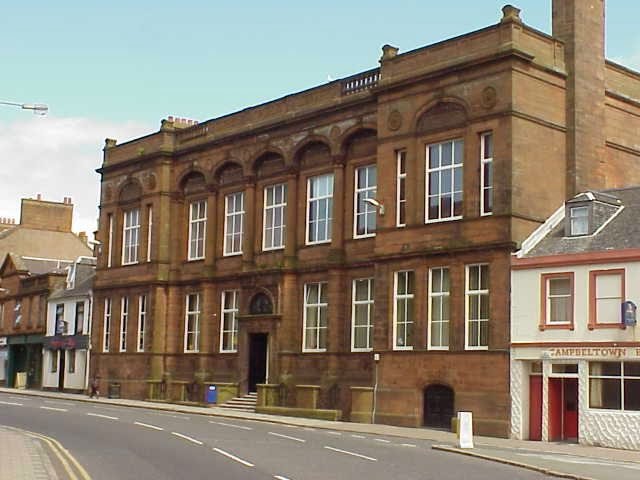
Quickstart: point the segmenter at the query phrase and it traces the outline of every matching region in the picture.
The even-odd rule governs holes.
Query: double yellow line
[[[9,429],[17,432],[42,441],[48,446],[65,470],[70,480],[91,480],[90,475],[82,466],[62,444],[53,438],[37,433],[5,426],[3,428]]]

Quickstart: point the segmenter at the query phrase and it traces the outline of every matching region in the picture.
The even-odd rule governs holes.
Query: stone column
[[[345,198],[344,178],[345,160],[344,155],[333,155],[333,172],[334,176],[333,195],[332,227],[331,250],[329,256],[329,261],[338,263],[342,262],[344,255],[344,220]]]
[[[215,264],[217,252],[217,240],[216,236],[217,220],[217,207],[218,193],[216,189],[211,188],[207,200],[207,218],[205,244],[205,258],[204,262],[205,268],[205,275],[212,276],[215,270]]]
[[[245,185],[244,196],[244,215],[242,257],[243,270],[251,270],[254,264],[255,234],[255,230],[256,208],[258,208],[255,204],[255,179],[252,177],[247,177]]]
[[[285,266],[292,267],[296,266],[297,246],[298,209],[298,176],[296,171],[292,170],[287,179],[287,194],[286,219],[286,223],[285,250],[284,254],[285,258]]]

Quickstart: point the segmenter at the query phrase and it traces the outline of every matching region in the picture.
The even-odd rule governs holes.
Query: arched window
[[[264,315],[273,313],[273,305],[271,300],[267,294],[260,292],[253,296],[250,303],[249,309],[250,315]]]

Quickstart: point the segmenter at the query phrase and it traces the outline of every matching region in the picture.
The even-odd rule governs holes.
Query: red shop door
[[[573,378],[549,378],[548,384],[549,388],[549,441],[557,441],[568,440],[577,441],[578,437],[578,380]]]
[[[529,439],[541,441],[542,427],[542,402],[543,398],[542,385],[542,375],[530,375],[529,403],[530,407],[529,416]]]

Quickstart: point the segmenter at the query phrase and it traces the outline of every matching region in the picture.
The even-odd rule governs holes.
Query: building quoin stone
[[[472,411],[476,433],[508,437],[511,431],[509,294],[511,256],[521,242],[566,200],[583,191],[640,183],[638,132],[640,125],[640,74],[604,59],[604,2],[600,0],[554,0],[552,36],[525,25],[517,8],[506,5],[497,24],[406,53],[386,44],[377,68],[202,123],[168,117],[157,132],[122,144],[108,138],[104,147],[98,238],[101,243],[94,288],[91,370],[100,377],[102,390],[127,397],[179,401],[203,401],[206,384],[217,384],[219,401],[257,391],[257,411],[400,425],[447,427],[456,411]]]

